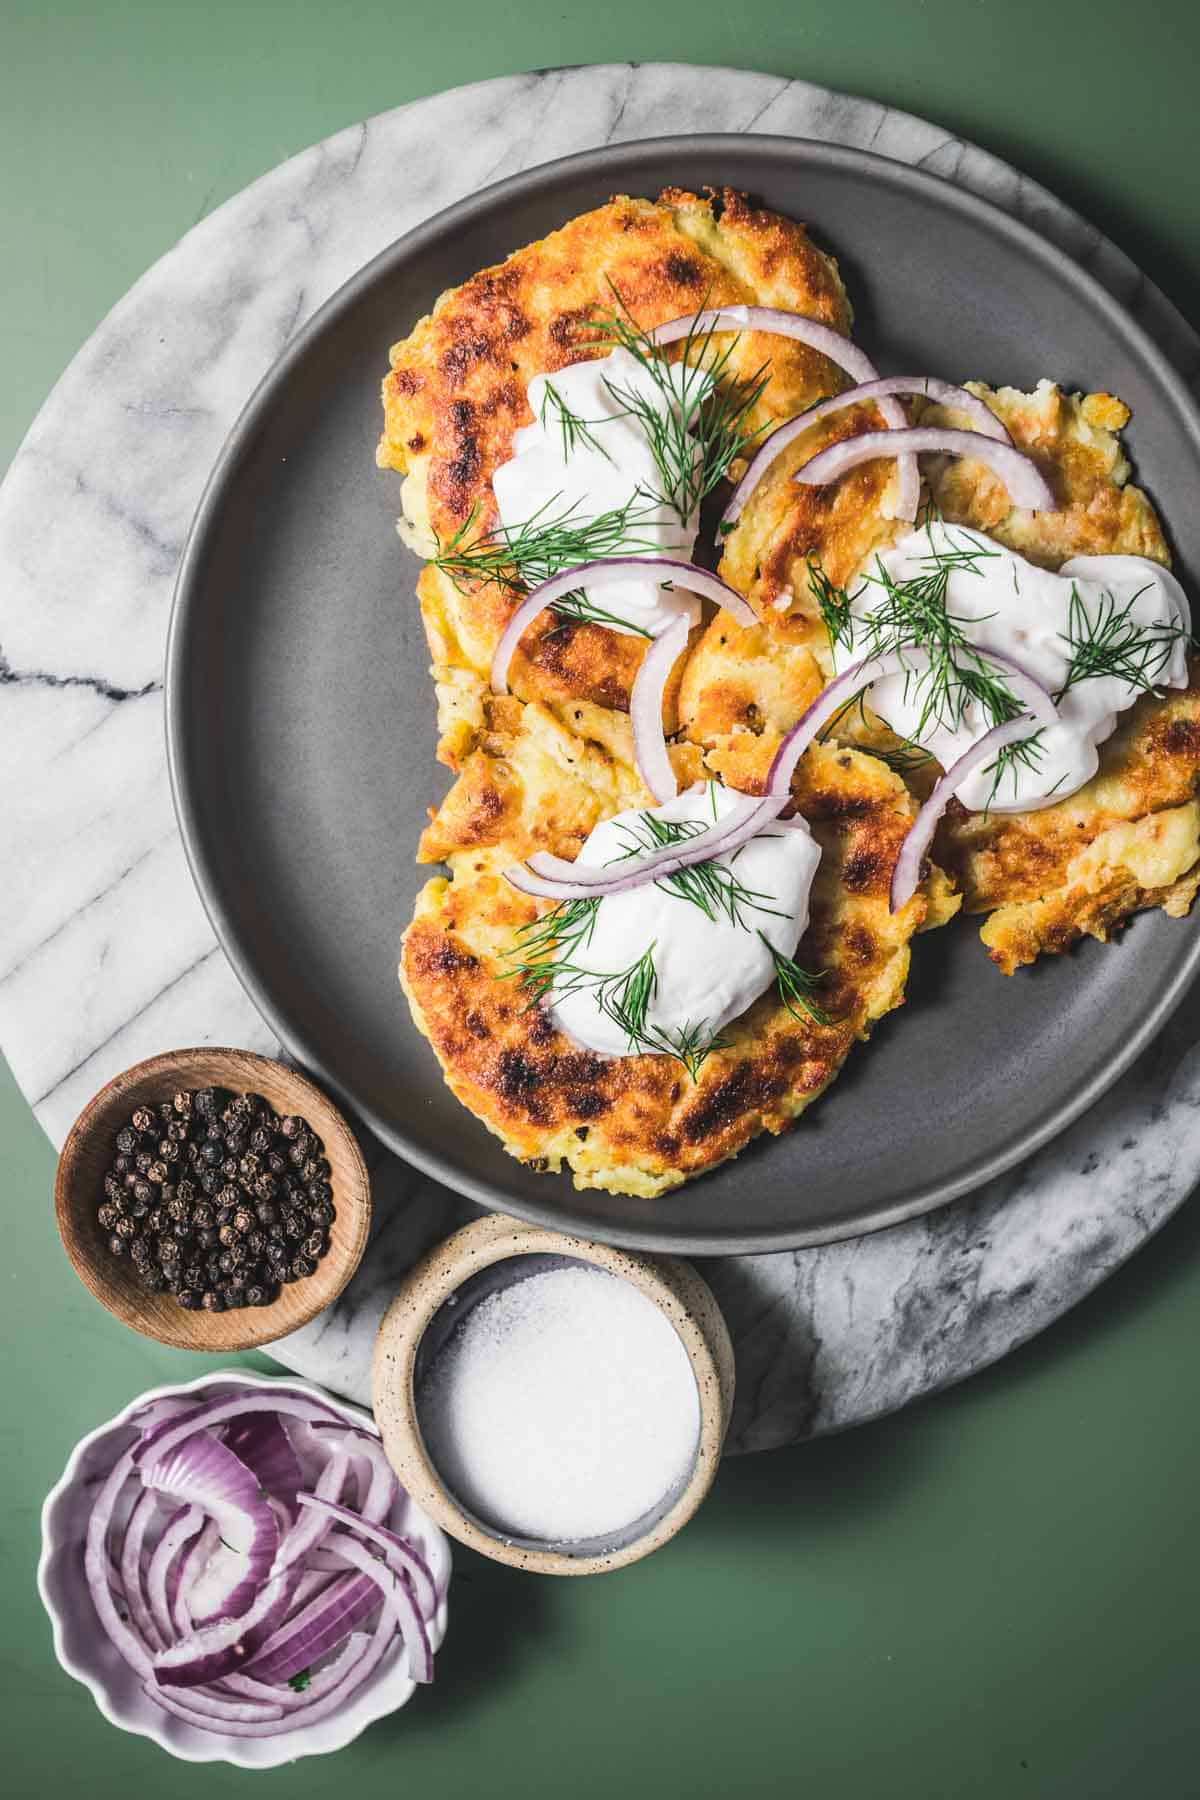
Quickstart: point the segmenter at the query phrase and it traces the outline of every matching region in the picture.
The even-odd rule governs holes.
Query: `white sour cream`
[[[775,823],[730,856],[713,859],[733,869],[742,884],[761,895],[770,912],[744,907],[745,925],[733,924],[726,915],[710,920],[698,906],[653,882],[600,900],[590,941],[573,954],[573,962],[597,974],[615,974],[630,968],[652,945],[657,982],[647,1013],[648,1033],[698,1029],[707,1038],[744,1011],[776,979],[773,960],[758,931],[782,954],[792,956],[808,922],[810,886],[822,853],[802,820]],[[580,864],[604,865],[625,854],[631,840],[623,824],[636,829],[645,810],[662,820],[710,823],[728,814],[738,796],[718,783],[701,783],[656,809],[632,809],[600,823],[591,833],[576,859]],[[632,1053],[625,1032],[598,1006],[594,990],[582,988],[553,994],[551,1012],[556,1024],[581,1046],[613,1057]]]
[[[635,503],[629,533],[638,540],[633,554],[691,560],[699,521],[681,521],[670,503],[638,500],[639,494],[657,496],[662,482],[643,426],[622,401],[621,392],[637,392],[666,419],[671,402],[635,357],[619,346],[604,358],[581,362],[531,380],[527,396],[535,421],[513,433],[513,457],[494,470],[493,487],[502,524],[511,530],[540,514],[555,519],[570,511],[581,522]],[[589,597],[600,610],[628,623],[610,627],[628,634],[647,633],[656,637],[682,613],[693,626],[701,617],[700,599],[681,590],[667,590],[653,580],[636,578],[608,584]],[[574,417],[586,423],[586,432],[565,433],[556,394]]]
[[[1130,621],[1144,627],[1179,625],[1190,632],[1189,604],[1178,581],[1160,565],[1137,556],[1081,556],[1066,561],[1057,574],[1042,569],[983,534],[964,527],[934,523],[913,532],[879,557],[893,580],[900,583],[930,572],[930,556],[970,547],[984,553],[975,572],[963,567],[949,574],[946,607],[973,645],[1010,655],[1055,697],[1066,679],[1071,656],[1069,614],[1073,590],[1092,621],[1113,603],[1120,610],[1131,602]],[[1082,787],[1098,770],[1098,747],[1115,730],[1119,714],[1134,704],[1142,691],[1119,677],[1103,676],[1078,682],[1057,703],[1060,722],[1045,729],[1035,765],[1012,761],[993,797],[994,770],[976,770],[957,792],[963,805],[973,810],[1024,811],[1055,803]],[[896,733],[920,744],[946,769],[986,733],[992,722],[977,701],[968,703],[960,726],[929,724],[917,740],[923,693],[917,681],[894,675],[875,683],[869,704]],[[1150,668],[1154,686],[1187,687],[1186,639],[1174,641],[1161,668]],[[863,577],[878,572],[873,561],[851,587],[851,610],[856,619],[867,618],[880,601],[883,589]],[[839,644],[834,653],[836,667],[843,670],[867,652],[870,639],[860,626],[851,645]]]

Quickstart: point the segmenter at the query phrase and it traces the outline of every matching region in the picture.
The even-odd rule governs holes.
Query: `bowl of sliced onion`
[[[78,1444],[43,1507],[39,1587],[62,1668],[88,1688],[110,1723],[153,1740],[177,1758],[263,1768],[344,1747],[368,1725],[405,1704],[418,1684],[428,1682],[446,1628],[450,1554],[444,1534],[400,1487],[370,1416],[306,1383],[229,1371],[145,1393]]]

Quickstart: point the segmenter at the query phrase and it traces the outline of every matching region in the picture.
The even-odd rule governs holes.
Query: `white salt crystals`
[[[697,1384],[685,1348],[661,1311],[629,1282],[597,1269],[569,1264],[530,1274],[476,1302],[443,1346],[422,1385],[417,1404],[427,1451],[452,1494],[485,1525],[500,1535],[556,1543],[617,1536],[659,1505],[691,1473],[701,1428]]]

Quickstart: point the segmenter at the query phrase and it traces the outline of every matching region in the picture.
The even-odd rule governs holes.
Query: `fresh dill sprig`
[[[646,553],[662,554],[662,545],[648,536],[639,536],[639,526],[652,524],[660,504],[654,496],[639,491],[625,504],[588,519],[575,505],[556,513],[552,510],[557,496],[548,501],[528,520],[509,528],[499,524],[477,531],[478,503],[451,538],[438,544],[432,562],[462,589],[465,583],[493,581],[516,592],[534,587],[576,564],[619,556]]]
[[[749,424],[769,381],[768,363],[746,379],[729,378],[736,338],[719,350],[713,344],[717,328],[698,329],[694,324],[683,340],[680,361],[669,364],[649,334],[637,324],[615,285],[608,282],[615,303],[611,311],[589,322],[599,341],[609,348],[624,348],[648,374],[656,390],[657,401],[631,387],[605,381],[612,396],[642,426],[658,472],[662,494],[685,524],[693,519],[702,501],[725,479],[733,462],[746,454],[765,427]]]
[[[648,1024],[648,1012],[658,983],[653,943],[626,970],[605,973],[587,969],[574,960],[592,939],[599,898],[561,902],[540,918],[518,929],[516,944],[507,952],[514,965],[507,975],[518,978],[531,1006],[555,994],[591,990],[598,1008],[624,1032],[631,1053],[668,1055],[680,1061],[694,1081],[708,1055],[728,1045],[728,1040],[705,1032],[703,1025],[665,1029]]]
[[[772,959],[780,998],[787,1011],[800,1022],[810,1020],[822,1026],[830,1026],[835,1021],[810,997],[823,978],[823,974],[814,975],[805,970],[791,957],[785,955],[772,944],[762,930],[758,934]]]
[[[836,649],[839,644],[852,645],[854,624],[850,597],[846,589],[831,580],[819,562],[811,558],[807,562],[808,578],[810,591],[820,610],[832,648]]]
[[[563,461],[581,444],[597,452],[611,463],[612,459],[608,451],[593,433],[592,426],[607,422],[602,420],[588,420],[575,413],[548,377],[544,383],[543,397],[539,417],[543,429],[548,431],[550,423],[549,415],[552,411],[557,419],[561,435]]]
[[[535,1005],[554,984],[558,961],[569,963],[591,941],[600,898],[562,901],[544,914],[519,928],[514,945],[506,954],[514,961],[507,975],[518,978],[531,1006]]]
[[[902,778],[928,765],[934,760],[931,754],[918,744],[905,739],[893,747],[871,746],[868,752]]]
[[[743,914],[746,909],[783,918],[788,915],[768,903],[772,896],[751,888],[739,878],[732,866],[715,860],[708,860],[679,870],[656,881],[655,886],[694,905],[713,923],[723,916],[733,925],[750,929]],[[623,861],[687,841],[709,827],[696,821],[670,821],[644,811],[636,821],[623,821],[621,827],[626,836],[628,846],[613,861]]]
[[[1055,699],[1060,699],[1075,686],[1090,679],[1118,678],[1137,691],[1163,697],[1154,684],[1168,664],[1176,644],[1190,636],[1185,626],[1178,624],[1143,624],[1132,618],[1133,606],[1150,585],[1138,591],[1121,607],[1110,592],[1103,592],[1094,618],[1080,596],[1073,582],[1068,612],[1068,631],[1061,635],[1071,653],[1067,676]]]
[[[562,596],[553,605],[552,610],[561,623],[547,634],[552,637],[558,632],[565,631],[569,625],[577,623],[592,623],[611,628],[619,627],[652,641],[653,633],[641,626],[605,609],[592,600],[584,590],[579,589]]]

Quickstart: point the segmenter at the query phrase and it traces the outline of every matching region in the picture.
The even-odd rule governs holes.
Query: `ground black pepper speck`
[[[240,1307],[271,1305],[282,1285],[310,1277],[328,1248],[334,1208],[323,1144],[305,1120],[293,1114],[280,1118],[263,1096],[206,1089],[179,1092],[156,1107],[140,1105],[116,1134],[114,1158],[103,1178],[96,1216],[112,1256],[127,1257],[143,1288],[150,1293],[171,1292],[185,1309],[218,1312]]]

